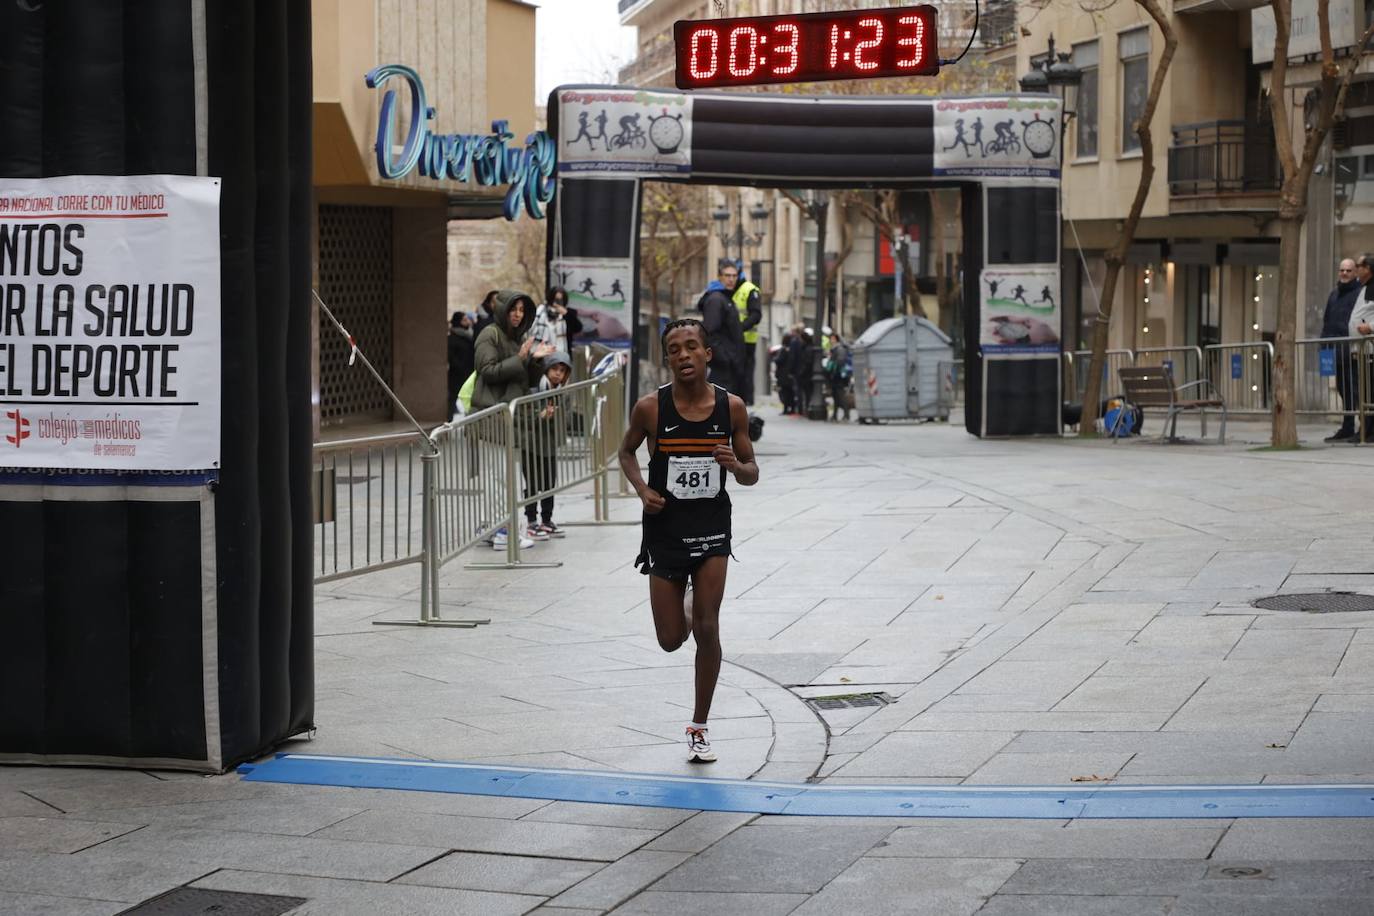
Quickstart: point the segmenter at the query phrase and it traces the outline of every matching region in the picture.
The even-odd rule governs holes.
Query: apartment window
[[[1099,45],[1097,40],[1074,46],[1072,55],[1074,64],[1083,74],[1077,97],[1075,156],[1079,158],[1094,158],[1098,156],[1098,83]]]
[[[1143,113],[1148,92],[1149,72],[1149,49],[1150,45],[1148,28],[1140,28],[1119,35],[1119,52],[1121,63],[1121,80],[1122,88],[1121,105],[1122,153],[1137,152],[1140,148],[1140,142],[1134,126]]]

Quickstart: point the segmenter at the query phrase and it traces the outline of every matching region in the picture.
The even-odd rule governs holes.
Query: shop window
[[[1148,28],[1140,28],[1119,35],[1119,53],[1121,64],[1121,149],[1123,153],[1139,151],[1140,141],[1135,129],[1135,123],[1143,114],[1148,93],[1150,40]]]
[[[1096,40],[1074,46],[1072,54],[1074,65],[1080,68],[1082,76],[1077,98],[1077,109],[1075,120],[1075,157],[1080,158],[1094,158],[1098,156],[1098,82],[1099,44]]]

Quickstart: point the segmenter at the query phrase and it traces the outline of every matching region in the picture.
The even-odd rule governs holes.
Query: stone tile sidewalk
[[[761,485],[734,491],[737,541],[722,624],[727,657],[713,718],[714,776],[884,784],[1225,783],[1374,782],[1374,612],[1321,615],[1257,610],[1251,600],[1279,592],[1343,589],[1374,594],[1374,526],[1358,495],[1374,468],[1374,450],[1344,446],[1285,453],[1254,450],[1264,428],[1233,423],[1230,445],[974,440],[952,425],[825,425],[771,418],[760,446]],[[114,913],[180,885],[302,897],[308,913],[1086,913],[1366,913],[1374,911],[1374,826],[1364,820],[1072,821],[792,818],[404,792],[275,785],[181,774],[17,767],[0,769],[0,913]],[[629,565],[639,543],[636,527],[571,528],[567,539],[539,545],[530,558],[562,560],[559,569],[466,570],[456,561],[442,574],[443,615],[492,618],[476,631],[377,627],[371,621],[417,615],[416,570],[402,569],[332,584],[318,590],[318,736],[290,750],[701,775],[683,761],[681,731],[691,712],[691,649],[664,655],[653,638],[644,580]],[[885,693],[887,705],[813,711],[806,698]],[[577,493],[559,499],[559,521],[591,517],[589,501]],[[633,520],[637,504],[624,500],[613,513]]]

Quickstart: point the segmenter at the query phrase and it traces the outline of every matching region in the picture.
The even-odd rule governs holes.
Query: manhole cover
[[[1269,610],[1321,613],[1374,611],[1374,596],[1342,592],[1325,592],[1270,596],[1253,601],[1251,606]]]
[[[236,892],[188,887],[181,887],[121,912],[120,916],[280,916],[307,902],[305,898]]]
[[[805,701],[817,710],[836,710],[853,708],[878,707],[886,705],[892,702],[892,697],[885,693],[870,692],[831,696],[815,697],[809,698]]]
[[[1268,874],[1263,868],[1239,866],[1211,866],[1206,874],[1208,878],[1267,878]]]

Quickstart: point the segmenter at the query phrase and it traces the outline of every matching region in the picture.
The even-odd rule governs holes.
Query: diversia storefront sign
[[[413,115],[403,144],[396,148],[392,142],[398,118],[396,89],[387,89],[381,104],[375,149],[379,173],[383,179],[400,179],[418,167],[422,175],[437,180],[474,181],[481,186],[509,186],[502,207],[507,220],[517,219],[522,205],[533,218],[543,218],[545,206],[555,194],[556,145],[544,130],[527,135],[524,148],[508,148],[507,143],[514,138],[505,120],[493,121],[490,135],[436,134],[427,125],[437,112],[429,106],[421,78],[413,68],[391,63],[370,70],[364,79],[370,88],[379,88],[392,76],[400,77],[408,84]]]

